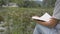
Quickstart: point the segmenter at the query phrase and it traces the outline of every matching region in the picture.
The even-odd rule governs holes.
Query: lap
[[[37,24],[35,28],[34,32],[37,34],[36,32],[38,32],[38,34],[42,33],[43,34],[57,34],[57,33],[56,29],[51,29],[47,27],[43,26],[39,24]]]

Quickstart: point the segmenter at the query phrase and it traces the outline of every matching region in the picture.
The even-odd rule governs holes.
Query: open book
[[[43,16],[39,17],[33,16],[32,19],[40,20],[45,21],[49,21],[51,19],[49,18],[53,18],[47,13],[46,12]]]

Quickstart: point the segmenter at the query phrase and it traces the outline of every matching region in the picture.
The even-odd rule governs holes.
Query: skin
[[[44,26],[46,26],[52,28],[56,26],[59,20],[58,20],[54,18],[50,18],[51,20],[47,22],[38,20],[33,20],[37,22],[36,23],[40,24]]]

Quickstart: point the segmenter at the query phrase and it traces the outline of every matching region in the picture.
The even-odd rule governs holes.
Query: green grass
[[[32,34],[33,33],[33,29],[34,29],[36,23],[30,18],[35,15],[40,16],[44,14],[46,12],[48,12],[51,16],[53,12],[53,8],[14,8],[8,7],[6,8],[2,8],[0,11],[0,15],[4,17],[5,21],[6,22],[8,22],[4,25],[12,27],[12,30],[10,30],[10,34]]]

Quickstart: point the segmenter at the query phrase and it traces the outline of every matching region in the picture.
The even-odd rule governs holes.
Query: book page
[[[45,21],[49,21],[51,17],[48,13],[45,13],[43,16],[39,17],[33,16],[32,19],[42,20]]]

